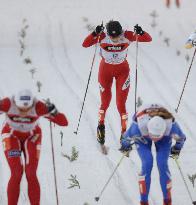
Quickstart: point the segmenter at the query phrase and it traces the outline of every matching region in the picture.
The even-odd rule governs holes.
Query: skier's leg
[[[170,0],[166,0],[166,5],[169,9],[170,5]]]
[[[140,192],[141,204],[147,204],[151,181],[151,173],[153,165],[153,157],[151,152],[151,148],[152,142],[150,141],[146,141],[146,144],[145,144],[141,142],[137,143],[137,145],[136,145],[138,153],[142,163],[142,169],[139,178],[139,184]]]
[[[105,115],[110,103],[112,95],[111,89],[113,80],[111,65],[107,64],[102,60],[100,64],[99,71],[98,79],[99,83],[101,100],[101,104],[99,112],[99,118],[97,130],[97,139],[99,143],[103,145],[105,142],[105,124],[104,126]]]
[[[123,133],[125,132],[127,128],[127,124],[128,116],[126,110],[126,102],[129,91],[130,85],[129,67],[128,64],[126,64],[121,67],[118,68],[118,71],[116,77],[115,75],[116,81],[116,102],[118,111],[121,117],[121,132]]]
[[[180,5],[180,0],[176,0],[176,5],[179,9]]]
[[[1,136],[3,137],[3,141],[4,151],[8,164],[10,168],[11,174],[8,184],[7,188],[8,204],[9,205],[17,205],[20,192],[20,184],[23,173],[23,168],[21,154],[20,142],[15,136],[8,134],[10,133],[5,133]]]
[[[157,157],[157,164],[160,176],[160,182],[163,195],[164,200],[164,204],[169,205],[171,205],[171,178],[169,169],[168,165],[168,161],[171,147],[171,144],[169,138],[168,140],[163,138],[164,139],[156,143]]]
[[[107,64],[102,60],[100,64],[98,78],[99,85],[100,91],[101,100],[101,104],[99,112],[99,122],[100,124],[104,124],[105,114],[109,106],[111,100],[112,94],[111,90],[113,79],[113,75],[111,71],[111,65]]]
[[[26,140],[24,146],[25,146],[24,150],[25,148],[25,171],[28,184],[28,192],[29,198],[31,205],[40,205],[40,187],[36,172],[37,172],[37,168],[39,159],[41,142],[41,134],[39,133],[38,132],[35,136],[30,139]]]

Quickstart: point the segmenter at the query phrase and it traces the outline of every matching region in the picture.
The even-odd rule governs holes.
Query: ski
[[[109,148],[104,145],[100,144],[102,145],[100,145],[102,154],[107,155],[108,153]]]

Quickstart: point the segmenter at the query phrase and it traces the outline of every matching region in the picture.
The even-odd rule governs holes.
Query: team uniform
[[[17,205],[20,192],[20,184],[23,173],[24,170],[25,172],[28,184],[28,192],[29,198],[31,205],[40,205],[40,187],[36,173],[37,168],[38,164],[41,146],[42,132],[38,121],[41,116],[48,118],[50,121],[62,126],[67,126],[68,122],[64,114],[58,112],[54,115],[51,115],[46,104],[38,100],[34,99],[32,107],[25,116],[21,115],[20,111],[16,105],[13,97],[0,100],[0,111],[6,114],[6,119],[2,131],[2,136],[4,151],[7,160],[11,171],[11,174],[7,189],[8,201],[8,205]],[[24,153],[25,163],[23,166],[22,157],[22,153]]]
[[[126,130],[127,114],[126,109],[126,105],[125,105],[127,98],[130,86],[130,75],[129,77],[130,70],[129,65],[126,59],[127,57],[128,47],[132,42],[136,41],[136,36],[137,36],[139,42],[148,42],[152,40],[151,36],[145,31],[143,35],[135,35],[132,31],[123,31],[119,36],[118,42],[114,43],[108,34],[103,32],[99,35],[95,35],[91,34],[87,36],[83,43],[83,47],[89,47],[95,44],[99,41],[100,49],[100,54],[102,58],[99,68],[98,80],[100,89],[101,103],[99,114],[99,124],[104,124],[105,114],[109,106],[111,100],[112,94],[111,89],[114,78],[116,81],[116,102],[118,111],[121,117],[121,121],[122,133]]]
[[[132,140],[135,142],[138,153],[142,163],[142,168],[141,173],[139,177],[139,184],[141,200],[141,205],[148,205],[148,197],[150,188],[151,180],[151,173],[153,165],[153,158],[151,150],[153,140],[155,145],[156,151],[156,156],[157,164],[160,176],[160,182],[162,190],[164,201],[164,205],[171,205],[171,179],[170,172],[168,166],[168,160],[171,152],[172,140],[173,137],[176,141],[176,144],[173,146],[175,149],[180,151],[182,149],[184,142],[186,138],[179,125],[172,116],[166,117],[161,113],[156,111],[163,108],[165,110],[162,106],[156,104],[152,104],[141,108],[133,117],[133,121],[129,129],[125,133],[121,142],[123,147],[130,146],[130,141]],[[152,139],[149,135],[149,131],[148,124],[152,118],[157,115],[161,116],[162,120],[164,119],[165,126],[163,135],[160,139],[156,140]]]

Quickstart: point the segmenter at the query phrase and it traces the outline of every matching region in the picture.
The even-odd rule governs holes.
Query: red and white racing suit
[[[40,187],[36,173],[37,168],[39,159],[41,144],[42,134],[41,129],[38,123],[38,119],[42,116],[46,117],[51,121],[61,126],[67,126],[68,122],[64,114],[58,112],[55,116],[51,116],[48,112],[48,109],[45,103],[35,100],[32,108],[28,112],[26,116],[21,116],[20,112],[14,102],[13,98],[5,98],[0,101],[0,111],[6,113],[6,118],[5,123],[2,130],[2,133],[4,152],[7,160],[11,171],[11,174],[7,189],[8,201],[8,205],[17,205],[20,192],[20,183],[24,170],[25,172],[28,184],[28,192],[29,198],[31,205],[40,205]],[[23,166],[21,153],[24,153],[25,163]]]
[[[104,123],[105,115],[106,111],[109,106],[111,99],[112,95],[111,90],[113,80],[115,77],[116,83],[116,100],[117,108],[121,117],[121,122],[122,132],[126,131],[126,123],[127,119],[126,106],[125,106],[130,86],[129,65],[126,59],[128,50],[128,46],[133,42],[136,41],[136,35],[131,31],[124,31],[120,36],[119,41],[116,43],[113,42],[109,36],[105,33],[101,33],[100,37],[91,35],[87,36],[83,43],[83,47],[89,47],[97,43],[98,39],[100,44],[100,54],[102,58],[100,64],[98,78],[100,89],[101,100],[101,104],[99,112],[99,123],[102,124]],[[151,36],[146,32],[142,35],[138,35],[138,42],[148,42],[152,40]]]

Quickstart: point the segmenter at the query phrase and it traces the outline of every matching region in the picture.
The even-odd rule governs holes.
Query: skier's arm
[[[54,123],[59,125],[60,126],[68,126],[68,121],[66,117],[63,113],[58,112],[56,115],[52,115],[46,116],[44,117],[50,120],[50,121]]]
[[[1,100],[0,101],[0,112],[8,112],[9,109],[11,105],[11,102],[9,98],[5,98]]]
[[[172,126],[171,132],[171,136],[176,140],[175,146],[174,144],[175,149],[181,150],[183,146],[186,139],[186,137],[184,133],[182,131],[180,127],[177,122],[174,122]]]
[[[123,151],[127,151],[132,149],[131,141],[135,139],[135,137],[141,136],[141,133],[140,132],[136,121],[133,121],[130,127],[123,135],[121,141],[121,146],[120,150]]]
[[[152,37],[148,33],[144,31],[144,34],[142,35],[138,35],[131,31],[125,31],[125,37],[130,41],[136,41],[136,40],[138,37],[138,41],[141,42],[148,42],[152,41]],[[137,38],[136,37],[137,35]]]
[[[36,104],[35,110],[36,108],[36,112],[39,116],[43,116],[48,119],[52,122],[53,122],[61,126],[66,126],[68,125],[68,121],[66,117],[63,113],[58,112],[56,108],[54,106],[52,110],[51,106],[50,108],[47,103],[44,103],[40,101],[39,100]],[[54,104],[49,104],[52,105]]]
[[[100,38],[99,35],[95,35],[92,33],[86,37],[82,45],[82,46],[86,48],[91,46],[97,43],[98,43],[98,38],[99,38],[99,42],[103,39],[105,38],[105,33],[101,33],[100,36]]]

